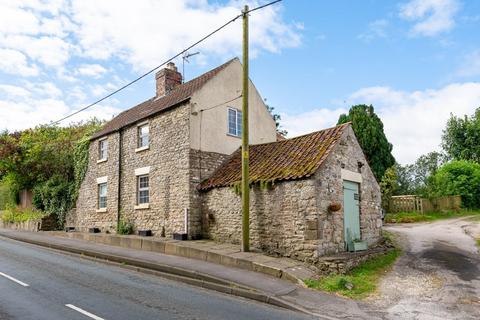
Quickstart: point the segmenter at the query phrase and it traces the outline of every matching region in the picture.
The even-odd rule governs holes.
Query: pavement
[[[202,260],[194,259],[154,252],[96,243],[90,241],[58,237],[42,232],[37,233],[0,229],[1,242],[4,246],[5,238],[12,239],[75,254],[107,261],[121,267],[152,274],[200,287],[289,309],[320,319],[378,319],[376,312],[372,311],[362,303],[304,288],[293,282],[263,273],[233,267]],[[263,317],[249,317],[242,318],[258,319]],[[51,250],[40,249],[44,253]],[[265,319],[278,319],[270,316]],[[3,267],[0,262],[0,273]],[[82,268],[77,272],[85,272]],[[79,291],[79,297],[84,295]],[[56,279],[52,276],[52,282]],[[143,303],[140,298],[139,303]]]
[[[439,221],[432,223],[392,225],[383,228],[398,235],[398,239],[405,251],[404,255],[398,260],[393,269],[382,281],[378,295],[372,298],[373,305],[382,310],[384,319],[460,319],[465,320],[472,319],[480,319],[480,255],[473,237],[474,232],[478,232],[479,223],[466,218]]]

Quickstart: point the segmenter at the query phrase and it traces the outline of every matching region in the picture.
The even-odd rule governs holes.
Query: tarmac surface
[[[393,225],[385,227],[386,230],[396,233],[406,253],[396,263],[392,272],[383,279],[378,296],[373,299],[376,306],[384,312],[383,319],[460,319],[465,320],[472,319],[480,319],[480,255],[474,239],[466,230],[477,229],[478,223],[464,218],[439,221],[432,223]]]
[[[191,286],[159,277],[144,274],[118,267],[62,254],[54,251],[15,241],[2,238],[0,244],[0,320],[19,319],[25,320],[58,319],[189,319],[312,319],[313,317],[249,300]]]

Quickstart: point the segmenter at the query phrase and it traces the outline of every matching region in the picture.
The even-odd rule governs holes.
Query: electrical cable
[[[266,7],[282,1],[283,0],[277,0],[267,4],[257,7],[247,11],[248,12],[243,12],[208,34],[197,41],[180,52],[176,54],[161,64],[151,69],[145,73],[133,80],[119,88],[107,95],[84,107],[58,120],[50,122],[50,125],[56,125],[65,120],[96,105],[128,87],[142,79],[148,75],[152,73],[164,65],[170,62],[207,39],[215,34],[244,15]]]

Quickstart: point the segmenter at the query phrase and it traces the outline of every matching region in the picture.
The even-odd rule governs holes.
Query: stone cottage
[[[81,185],[75,210],[66,223],[84,231],[95,226],[104,232],[115,232],[119,219],[132,222],[137,230],[152,230],[154,234],[169,236],[187,231],[190,238],[202,236],[201,200],[196,186],[207,177],[233,152],[241,145],[241,115],[242,71],[241,62],[236,58],[186,83],[182,83],[182,77],[172,62],[156,74],[156,96],[120,114],[109,122],[92,137],[89,149],[89,163],[85,178]],[[255,87],[250,82],[250,144],[256,144],[276,141],[276,128],[275,123]]]
[[[251,207],[250,238],[252,246],[259,248],[268,253],[312,262],[319,256],[345,251],[353,247],[353,242],[368,245],[376,244],[381,237],[380,189],[354,133],[350,123],[298,137],[276,142],[250,146]],[[205,235],[216,240],[234,243],[241,243],[241,197],[238,193],[236,186],[241,179],[241,154],[238,150],[215,171],[212,176],[201,183],[199,189],[202,193],[202,212],[206,217],[203,230]]]
[[[186,83],[182,83],[182,76],[171,63],[156,74],[156,96],[118,115],[92,137],[89,150],[89,165],[80,189],[75,211],[67,220],[67,224],[83,231],[93,227],[114,233],[120,220],[132,222],[136,230],[151,230],[157,236],[171,237],[173,233],[187,233],[190,239],[205,237],[225,242],[240,243],[241,229],[241,198],[238,192],[240,169],[242,68],[238,59],[234,59]],[[379,240],[381,231],[380,190],[349,123],[292,139],[278,140],[275,123],[254,85],[250,82],[250,163],[252,190],[251,203],[251,244],[271,254],[281,255],[307,261],[323,254],[344,251],[359,243],[372,244]]]

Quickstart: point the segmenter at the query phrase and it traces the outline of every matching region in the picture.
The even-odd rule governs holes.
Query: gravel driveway
[[[385,312],[383,318],[388,319],[480,319],[480,257],[478,249],[472,235],[480,231],[479,223],[465,218],[439,221],[431,223],[391,225],[384,228],[397,234],[405,253],[397,262],[392,271],[383,280],[380,286],[379,295],[371,300],[377,308]]]

